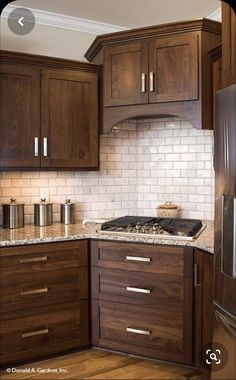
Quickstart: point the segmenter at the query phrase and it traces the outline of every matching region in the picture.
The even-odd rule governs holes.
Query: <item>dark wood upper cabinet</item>
[[[216,123],[217,117],[216,113],[217,107],[216,95],[218,90],[222,89],[223,85],[222,84],[222,44],[218,44],[216,47],[209,52],[209,55],[212,61],[212,77],[213,81],[212,85],[213,97],[213,128],[215,131],[216,127]]]
[[[103,132],[109,132],[114,125],[121,120],[138,117],[168,115],[184,117],[192,123],[197,129],[212,129],[212,86],[211,63],[208,51],[221,42],[221,24],[212,20],[202,19],[142,28],[100,36],[97,37],[85,55],[88,60],[95,63],[103,64]]]
[[[98,79],[96,73],[75,72],[57,69],[59,70],[42,70],[41,93],[41,130],[42,136],[41,167],[60,168],[77,167],[84,168],[88,167],[92,168],[98,165],[97,149],[98,137],[98,131],[97,124],[98,116],[97,97]]]
[[[0,67],[0,156],[0,166],[15,169],[18,167],[38,167],[40,164],[40,158],[35,155],[35,138],[40,138],[40,70],[31,66],[25,67],[19,64],[2,64]]]
[[[146,73],[148,69],[148,47],[146,41],[106,47],[104,50],[104,106],[116,106],[132,104],[144,104],[148,102],[148,94],[146,86],[147,86]]]
[[[198,99],[199,95],[198,82],[199,63],[198,62],[198,36],[195,34],[176,36],[155,39],[149,43],[149,102],[153,103],[158,102],[165,102],[176,101],[193,100]]]
[[[98,80],[100,68],[98,66],[80,62],[18,53],[2,52],[0,59],[1,75],[0,142],[0,170],[30,169],[34,168],[52,170],[94,170],[98,169]]]
[[[226,3],[222,1],[222,71],[223,87],[226,87],[236,83],[236,16],[232,8]]]

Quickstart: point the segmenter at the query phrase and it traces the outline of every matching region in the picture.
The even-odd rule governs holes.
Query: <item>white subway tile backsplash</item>
[[[54,205],[54,220],[59,220],[59,203],[64,202],[66,196],[76,203],[76,218],[112,218],[124,215],[138,214],[143,215],[156,215],[156,207],[165,201],[169,200],[179,205],[182,210],[182,217],[213,219],[214,203],[214,174],[212,161],[213,141],[213,131],[195,130],[188,121],[171,118],[162,119],[132,120],[120,123],[112,133],[100,136],[100,172],[71,171],[67,172],[1,172],[0,177],[0,202],[8,202],[10,197],[16,197],[18,201],[25,202],[26,223],[33,222],[33,203],[38,202],[43,192],[48,193]]]

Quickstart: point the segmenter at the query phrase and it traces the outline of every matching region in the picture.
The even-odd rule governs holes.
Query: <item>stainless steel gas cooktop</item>
[[[155,217],[125,216],[106,222],[101,225],[101,233],[111,234],[115,234],[129,236],[152,237],[165,239],[169,239],[192,240],[198,237],[205,227],[200,220],[188,219],[163,218]]]

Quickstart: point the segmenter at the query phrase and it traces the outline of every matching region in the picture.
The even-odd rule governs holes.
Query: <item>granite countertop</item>
[[[130,236],[120,236],[113,234],[102,234],[98,231],[99,225],[87,227],[83,227],[81,222],[70,225],[65,225],[58,223],[45,227],[38,227],[31,225],[26,225],[25,227],[16,229],[6,229],[0,228],[0,247],[4,247],[52,242],[67,241],[86,239],[96,239],[111,240],[154,244],[175,245],[196,247],[213,254],[214,252],[214,223],[211,221],[203,221],[206,227],[199,237],[193,241],[161,238]]]

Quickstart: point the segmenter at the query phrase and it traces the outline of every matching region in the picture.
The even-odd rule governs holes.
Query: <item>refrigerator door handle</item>
[[[232,326],[226,317],[222,315],[219,311],[216,310],[215,313],[216,320],[222,324],[226,331],[230,332],[233,336],[236,336],[236,327]]]
[[[236,196],[234,199],[234,209],[233,226],[233,277],[236,277]]]

